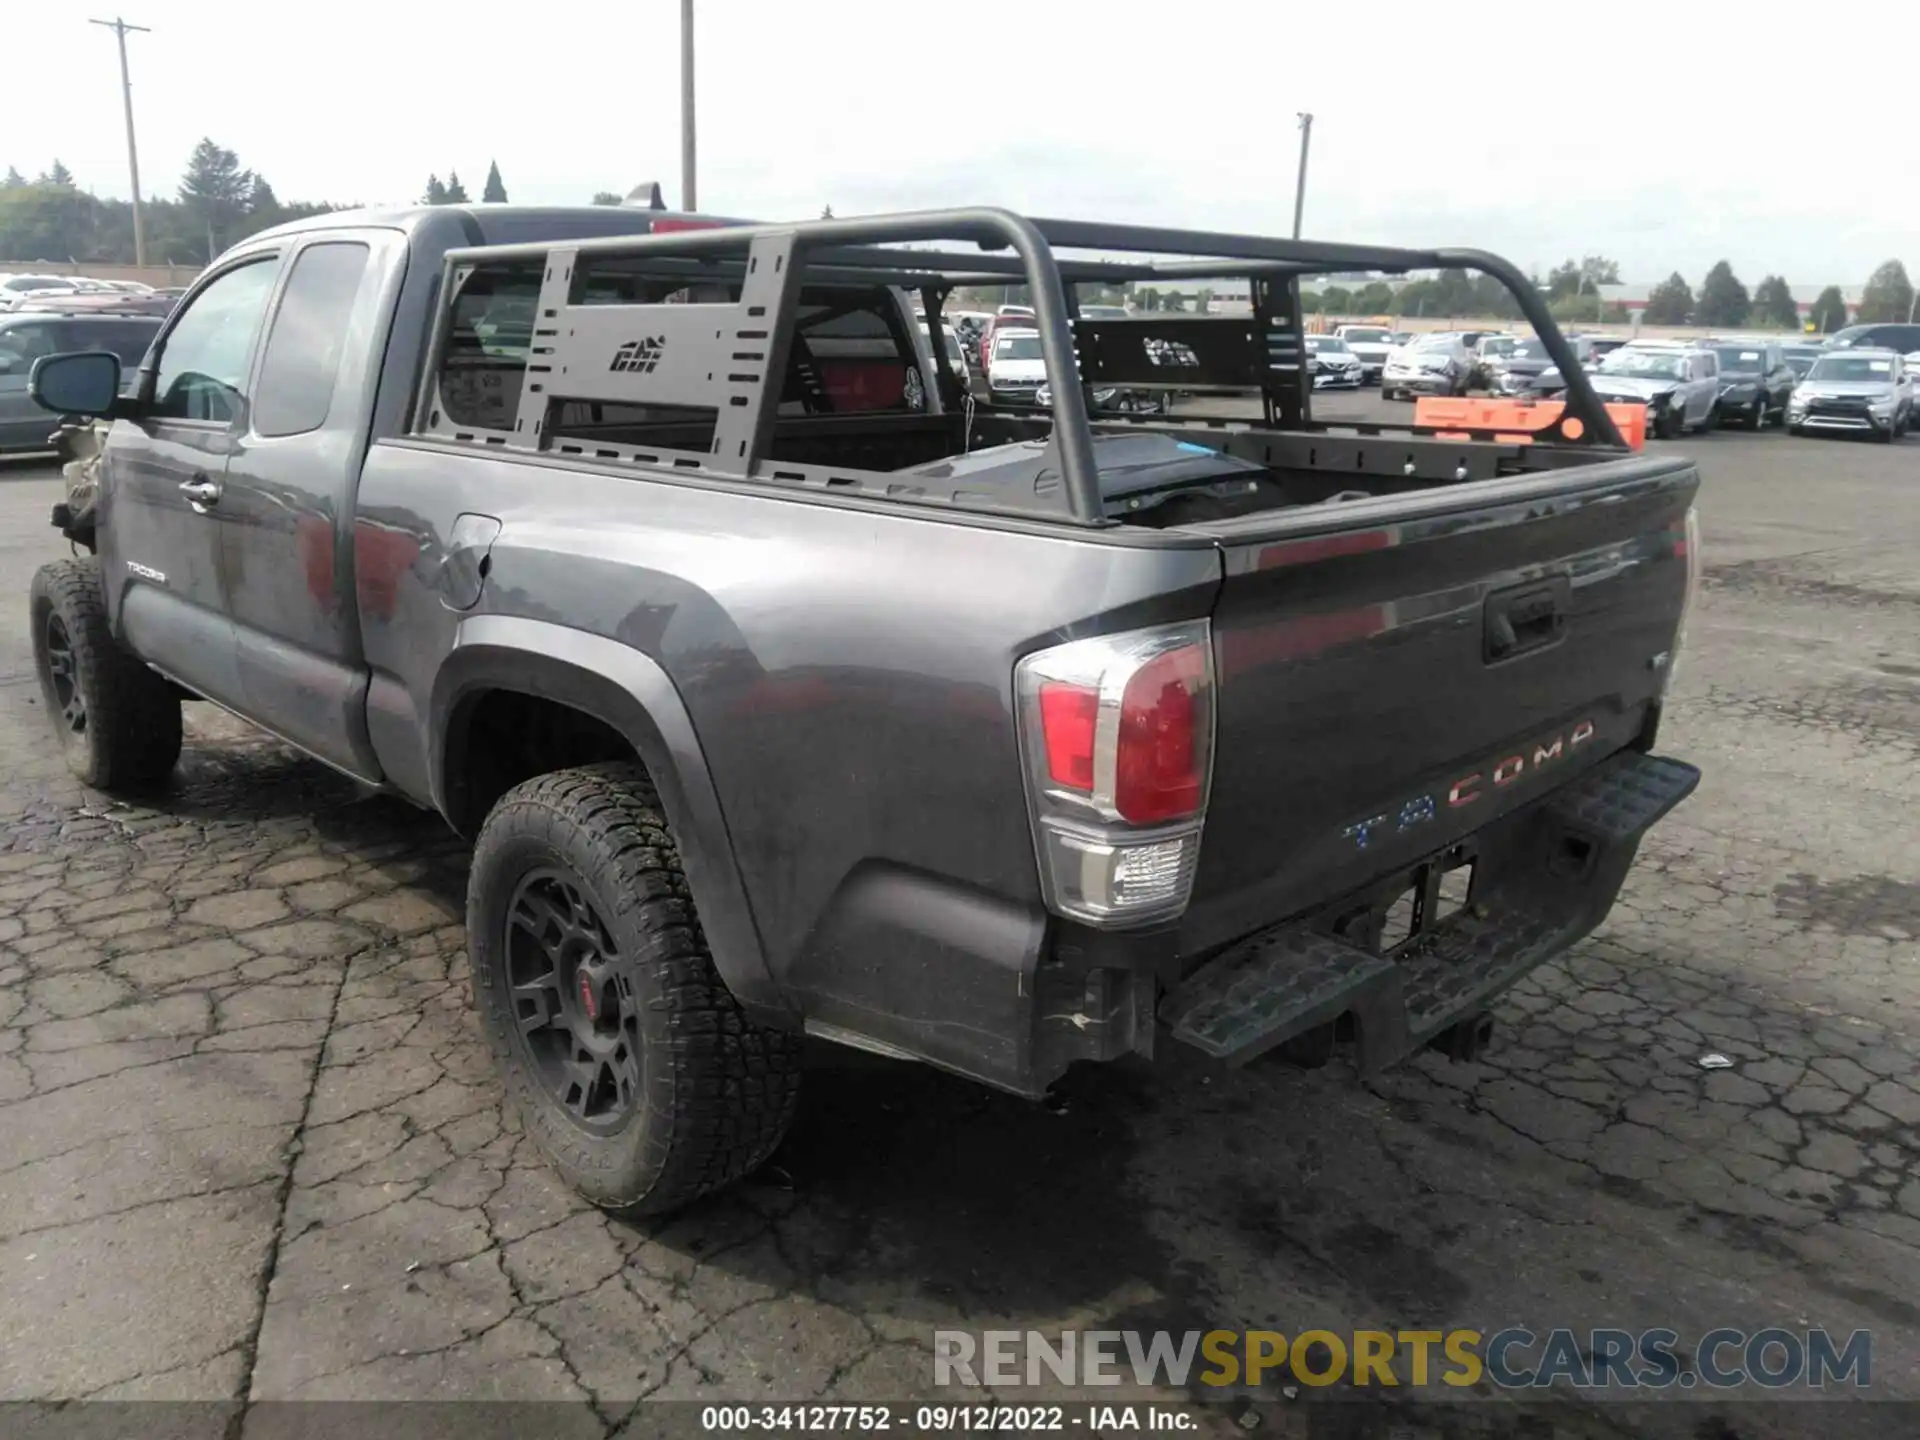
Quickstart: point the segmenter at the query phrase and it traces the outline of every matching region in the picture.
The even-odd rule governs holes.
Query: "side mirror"
[[[120,386],[120,360],[109,352],[93,351],[44,356],[35,362],[29,376],[28,393],[42,408],[63,415],[73,414],[97,417],[109,416],[115,408]]]

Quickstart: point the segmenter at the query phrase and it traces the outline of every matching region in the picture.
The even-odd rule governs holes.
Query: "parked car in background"
[[[1312,389],[1361,388],[1364,377],[1364,367],[1360,358],[1343,339],[1336,335],[1307,335],[1304,341]]]
[[[1032,328],[996,327],[991,333],[991,358],[988,367],[989,396],[996,404],[1036,404],[1036,393],[1046,378],[1043,349],[1038,331]]]
[[[70,292],[74,289],[69,277],[44,274],[22,273],[0,274],[0,311],[10,311],[19,302],[34,293]]]
[[[1458,334],[1445,332],[1418,336],[1408,345],[1394,351],[1385,364],[1382,381],[1383,399],[1412,398],[1420,394],[1461,395],[1466,394],[1474,362],[1472,355]]]
[[[1776,341],[1709,340],[1708,344],[1720,358],[1720,415],[1723,422],[1738,423],[1757,431],[1771,418],[1785,424],[1789,400],[1798,378],[1785,359],[1782,346]]]
[[[1015,330],[1032,330],[1034,325],[1031,315],[1006,314],[1004,310],[990,317],[982,330],[978,341],[976,366],[982,374],[990,377],[998,339],[1002,334]]]
[[[1492,389],[1494,365],[1510,354],[1518,342],[1518,337],[1499,332],[1488,332],[1481,335],[1473,347],[1474,365],[1469,384],[1469,389]]]
[[[1825,351],[1825,347],[1818,344],[1806,343],[1786,343],[1781,346],[1783,356],[1787,364],[1795,372],[1796,379],[1804,379],[1814,364]]]
[[[1637,342],[1622,346],[1603,358],[1589,377],[1597,395],[1611,403],[1643,403],[1647,408],[1647,433],[1665,439],[1690,430],[1705,430],[1717,423],[1720,388],[1718,357],[1711,349],[1685,342]]]
[[[1131,312],[1123,305],[1083,304],[1078,307],[1078,313],[1081,318],[1092,320],[1121,320],[1129,318]]]
[[[1827,349],[1865,348],[1888,349],[1902,354],[1920,350],[1920,323],[1877,323],[1846,327],[1827,338]]]
[[[1106,386],[1094,388],[1091,395],[1092,413],[1109,412],[1127,415],[1162,416],[1169,414],[1169,393],[1129,387]],[[1044,382],[1033,393],[1032,404],[1041,409],[1051,409],[1053,397],[1050,386]]]
[[[1912,373],[1904,357],[1896,351],[1855,346],[1822,355],[1788,401],[1787,417],[1790,433],[1798,435],[1811,431],[1864,433],[1886,443],[1906,434],[1912,423],[1914,402]]]
[[[978,369],[980,339],[992,317],[983,312],[946,312],[946,318],[953,326],[961,341],[965,355],[971,365]]]
[[[1630,337],[1606,336],[1587,337],[1595,359],[1600,360],[1631,343]]]
[[[149,315],[164,318],[178,302],[178,296],[155,292],[139,293],[110,290],[83,292],[57,290],[32,292],[15,301],[9,313],[49,312],[70,313],[84,311],[105,314]]]
[[[920,322],[921,333],[927,338],[930,349],[938,343],[945,349],[948,363],[964,386],[970,386],[971,372],[959,334],[954,326],[946,324],[941,325],[941,342],[935,342],[923,317]]]
[[[1565,384],[1544,345],[1537,337],[1529,337],[1518,342],[1508,354],[1490,367],[1491,388],[1500,395],[1518,397],[1545,397],[1560,393]],[[1565,340],[1584,368],[1593,364],[1593,346],[1590,337],[1569,335]]]
[[[118,357],[129,374],[137,367],[162,325],[160,316],[118,316],[79,312],[23,312],[0,315],[0,452],[47,450],[56,419],[34,402],[28,394],[28,382],[34,361],[44,356],[75,351],[107,351]]]
[[[1339,325],[1334,332],[1362,362],[1363,383],[1381,383],[1387,360],[1396,343],[1393,332],[1383,327],[1356,325]]]

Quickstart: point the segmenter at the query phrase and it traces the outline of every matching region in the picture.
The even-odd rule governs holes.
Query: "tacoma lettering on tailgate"
[[[1374,815],[1343,828],[1342,834],[1353,841],[1357,849],[1365,850],[1382,829],[1398,835],[1433,820],[1443,808],[1455,810],[1474,804],[1489,793],[1496,793],[1566,758],[1595,737],[1596,729],[1592,720],[1583,720],[1562,732],[1517,749],[1453,781],[1448,786],[1409,798],[1395,810]]]

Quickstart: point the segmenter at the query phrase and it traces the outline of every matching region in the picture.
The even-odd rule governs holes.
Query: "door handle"
[[[196,509],[213,506],[218,502],[222,492],[219,483],[198,475],[195,479],[181,483],[178,487],[179,491],[187,497]]]
[[[1483,637],[1483,660],[1491,664],[1555,644],[1563,637],[1571,607],[1571,582],[1565,577],[1555,577],[1544,583],[1519,587],[1487,597]]]

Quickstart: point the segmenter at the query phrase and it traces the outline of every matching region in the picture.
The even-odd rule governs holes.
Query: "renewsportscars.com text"
[[[1751,1385],[1768,1389],[1866,1387],[1871,1383],[1872,1335],[1855,1330],[1842,1339],[1820,1328],[1714,1329],[1687,1343],[1674,1329],[1555,1329],[1539,1334],[1518,1326],[1487,1334],[1476,1330],[1307,1330],[1291,1336],[1277,1331],[984,1331],[935,1331],[934,1383],[997,1387],[1028,1385],[1223,1387],[1285,1382],[1306,1385],[1474,1387],[1485,1380],[1505,1390],[1559,1385],[1603,1389],[1728,1388]]]

